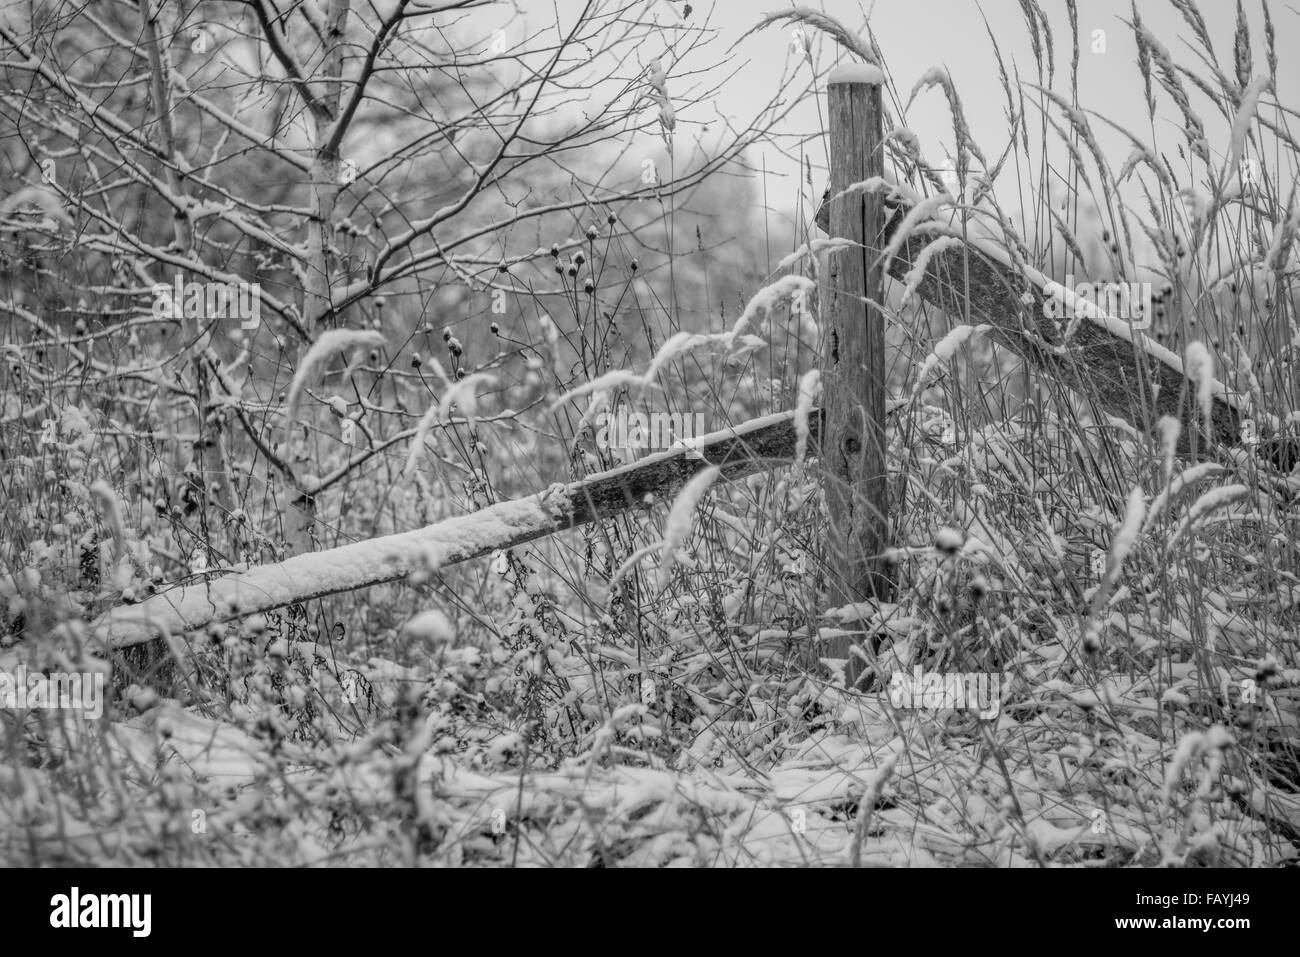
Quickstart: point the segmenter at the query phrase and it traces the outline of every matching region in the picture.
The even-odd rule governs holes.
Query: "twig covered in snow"
[[[436,361],[430,360],[433,367],[439,374],[447,386],[440,401],[430,406],[417,425],[403,470],[403,474],[410,474],[415,468],[429,431],[437,421],[450,421],[451,407],[454,403],[471,429],[476,426],[478,419],[478,398],[477,389],[480,384],[493,384],[498,380],[492,373],[480,372],[471,374],[452,384]]]
[[[817,238],[808,243],[802,244],[793,252],[778,262],[775,268],[778,271],[791,267],[808,256],[816,257],[823,252],[833,251],[842,248],[860,246],[860,244],[848,239],[842,238],[825,239]]]
[[[1208,433],[1211,420],[1211,402],[1215,384],[1213,357],[1201,341],[1193,341],[1186,347],[1186,363],[1185,368],[1188,376],[1196,385],[1197,404]]]
[[[955,327],[944,336],[935,346],[933,351],[924,359],[918,372],[912,394],[913,398],[926,388],[930,376],[938,366],[950,360],[956,352],[957,348],[973,335],[989,331],[992,327],[986,324],[975,326],[963,324]]]
[[[816,283],[807,277],[795,275],[788,275],[781,278],[757,291],[747,304],[745,309],[735,322],[731,331],[727,334],[732,342],[740,338],[755,318],[761,313],[766,316],[782,298],[795,294],[801,290],[806,294],[812,294],[816,289]]]
[[[655,379],[661,368],[678,356],[705,346],[718,345],[730,352],[740,342],[742,348],[751,350],[763,344],[762,340],[745,333],[751,321],[760,314],[767,314],[783,298],[799,292],[809,294],[817,289],[815,282],[807,277],[788,274],[756,292],[729,332],[719,333],[694,333],[679,331],[669,338],[658,350],[644,373],[635,373],[629,370],[613,370],[566,392],[549,407],[552,412],[569,400],[588,394],[606,392],[622,386],[637,389],[658,388]],[[837,246],[836,241],[821,241],[828,246]]]
[[[376,330],[361,330],[333,329],[322,333],[305,355],[291,382],[286,403],[285,419],[287,432],[296,421],[302,394],[322,366],[339,353],[355,347],[372,348],[386,344],[384,336]]]
[[[1243,92],[1240,105],[1235,116],[1231,132],[1228,157],[1221,180],[1224,184],[1236,173],[1244,153],[1245,142],[1257,111],[1260,97],[1263,93],[1271,90],[1273,86],[1271,79],[1267,76],[1261,76],[1253,80]]]
[[[915,293],[917,286],[925,274],[926,267],[935,254],[962,246],[962,240],[952,236],[944,236],[936,239],[926,245],[904,277],[904,289],[901,302],[905,306]]]
[[[661,590],[669,583],[676,558],[676,551],[689,536],[696,506],[720,475],[720,468],[711,465],[692,478],[674,500],[665,526],[656,578],[656,587]]]
[[[120,561],[125,553],[125,528],[121,503],[114,489],[105,480],[98,480],[92,483],[89,490],[93,499],[97,502],[103,514],[105,524],[109,529],[114,542],[114,561]]]
[[[821,391],[820,370],[812,369],[802,376],[799,383],[797,402],[795,412],[795,423],[797,439],[794,458],[796,465],[801,464],[806,454],[810,435],[809,419],[812,414],[815,401]]]
[[[881,59],[879,51],[874,44],[869,44],[834,18],[810,7],[797,6],[789,10],[770,13],[765,15],[756,26],[742,35],[741,40],[753,33],[773,23],[780,21],[807,23],[827,33],[846,49],[855,54],[868,64],[879,66]]]
[[[902,220],[892,232],[891,238],[881,253],[881,258],[887,271],[892,260],[917,224],[928,220],[945,205],[952,205],[956,200],[947,192],[928,197],[910,208]]]

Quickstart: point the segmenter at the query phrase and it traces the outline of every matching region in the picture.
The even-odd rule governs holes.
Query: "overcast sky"
[[[1008,65],[1017,64],[1023,81],[1034,82],[1036,69],[1024,14],[1017,0],[874,0],[829,0],[812,4],[859,32],[870,22],[902,98],[929,67],[946,66],[957,84],[973,133],[987,155],[998,155],[1006,143],[1005,100],[985,22],[986,18]],[[723,88],[715,106],[722,115],[739,119],[750,116],[774,95],[794,86],[781,80],[796,66],[791,51],[791,26],[774,26],[745,37],[764,14],[791,7],[778,1],[724,0],[696,3],[688,21],[681,18],[682,4],[661,0],[646,5],[646,16],[657,16],[665,26],[665,49],[675,23],[709,24],[719,32],[718,52],[732,46],[742,69]],[[1078,0],[1081,41],[1080,103],[1133,130],[1140,138],[1149,139],[1135,40],[1122,19],[1131,16],[1128,0]],[[951,122],[942,91],[936,88],[922,93],[907,115],[906,124],[920,136],[923,153],[931,162],[940,163],[951,145]],[[1139,0],[1138,9],[1146,25],[1173,53],[1176,61],[1206,74],[1190,44],[1194,42],[1181,14],[1166,0]],[[1275,2],[1271,6],[1279,51],[1279,86],[1282,92],[1297,88],[1297,69],[1286,52],[1296,49],[1300,16],[1288,4]],[[1235,5],[1222,0],[1200,4],[1222,66],[1231,75]],[[1070,28],[1065,0],[1042,0],[1041,5],[1056,37],[1057,91],[1067,92],[1071,49]],[[1172,153],[1180,137],[1181,118],[1166,97],[1158,95],[1164,128],[1156,127],[1160,147]],[[1263,12],[1258,0],[1245,3],[1251,27],[1255,75],[1265,73]],[[779,132],[789,134],[817,132],[823,126],[815,102],[805,100]],[[1212,119],[1208,105],[1195,93],[1193,103],[1204,116],[1212,153],[1220,157],[1226,144],[1227,124]],[[523,6],[529,30],[553,23],[555,6],[529,2]],[[1095,126],[1114,166],[1119,167],[1130,149],[1125,140]],[[818,66],[828,66],[847,55],[831,41],[817,37]],[[789,175],[798,171],[775,150],[764,157],[770,172]],[[569,23],[583,7],[582,0],[559,0],[561,18]],[[825,156],[819,145],[809,151],[816,161]],[[809,70],[804,65],[796,75],[806,84]],[[687,111],[678,120],[705,119]],[[645,62],[664,50],[646,50]],[[797,188],[791,183],[788,194],[792,204]],[[772,206],[785,205],[773,194]]]

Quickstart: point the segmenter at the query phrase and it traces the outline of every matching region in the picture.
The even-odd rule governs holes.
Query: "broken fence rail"
[[[967,236],[959,247],[942,248],[931,257],[914,294],[951,316],[964,316],[968,302],[971,321],[990,325],[997,340],[1013,350],[1034,369],[1091,400],[1097,408],[1140,429],[1170,415],[1182,424],[1178,451],[1191,452],[1191,436],[1200,435],[1198,450],[1203,453],[1242,446],[1243,400],[1217,381],[1212,392],[1210,443],[1205,442],[1196,419],[1195,385],[1189,383],[1180,358],[1120,318],[1086,314],[1066,341],[1058,323],[1047,315],[1045,306],[1053,294],[1044,275],[1012,264],[1006,253],[987,240]],[[891,276],[903,282],[929,242],[953,231],[935,229],[933,221],[921,224],[907,236],[887,268]],[[1300,458],[1300,443],[1263,425],[1255,451],[1261,460],[1288,472]],[[910,207],[896,201],[880,245],[887,243]],[[823,202],[814,219],[822,230],[829,233],[829,202]],[[1150,423],[1142,422],[1143,409],[1151,415]]]
[[[674,493],[699,471],[714,464],[720,468],[720,480],[733,480],[793,459],[798,439],[794,414],[787,411],[702,436],[687,448],[667,450],[621,467],[520,499],[498,503],[466,515],[452,517],[418,529],[301,555],[167,590],[138,603],[115,606],[95,621],[90,632],[114,651],[322,597],[400,579],[421,568],[433,571],[646,505]],[[816,409],[808,417],[809,450],[815,450],[821,434],[822,414]]]

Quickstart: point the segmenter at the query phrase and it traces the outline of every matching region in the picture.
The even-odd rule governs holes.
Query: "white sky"
[[[1018,0],[874,0],[829,0],[813,4],[861,33],[868,19],[904,100],[917,79],[932,66],[947,66],[962,98],[972,132],[991,161],[1006,144],[1005,100],[984,19],[996,36],[1009,71],[1016,64],[1024,81],[1036,83],[1036,68],[1024,16]],[[724,0],[697,2],[688,21],[680,19],[681,5],[658,0],[645,4],[643,15],[665,24],[665,47],[644,51],[645,62],[665,52],[674,24],[709,22],[719,33],[718,53],[739,41],[735,53],[744,66],[723,88],[716,103],[679,112],[679,122],[750,116],[782,88],[782,73],[793,65],[790,27],[773,26],[740,40],[767,13],[791,7],[778,1]],[[1079,72],[1080,104],[1124,125],[1145,140],[1150,140],[1134,39],[1121,19],[1131,16],[1128,0],[1078,0],[1081,47]],[[951,141],[951,122],[942,91],[935,87],[921,94],[907,116],[907,125],[921,137],[923,155],[940,164]],[[1175,61],[1205,73],[1182,15],[1166,0],[1138,0],[1138,11],[1147,27],[1172,51]],[[1300,15],[1283,1],[1270,4],[1278,39],[1280,95],[1297,88],[1297,69],[1288,55],[1300,37]],[[1236,6],[1223,0],[1202,0],[1200,6],[1223,70],[1231,76]],[[1057,91],[1068,94],[1068,72],[1072,46],[1065,0],[1041,0],[1056,41]],[[523,3],[526,31],[554,24],[555,10],[568,25],[583,7],[583,0],[559,0],[555,3]],[[1175,143],[1181,142],[1181,116],[1156,87],[1164,128],[1157,127],[1158,143],[1178,165]],[[1255,76],[1265,73],[1263,14],[1258,0],[1245,4],[1251,28]],[[792,134],[816,132],[823,127],[816,102],[805,100],[779,132]],[[1221,156],[1226,144],[1226,123],[1212,120],[1209,104],[1194,90],[1193,105],[1205,120],[1212,153]],[[1126,141],[1093,122],[1113,166],[1118,167],[1130,150]],[[819,37],[815,52],[822,67],[846,55],[832,41]],[[798,171],[774,149],[763,156],[770,172],[791,174]],[[1093,30],[1105,30],[1105,53],[1091,51]],[[786,204],[777,194],[770,197],[772,206],[793,205],[797,188],[791,183]],[[819,146],[809,150],[815,163],[825,155]],[[798,74],[806,85],[809,70],[805,65]],[[780,193],[778,182],[769,179],[769,190]]]

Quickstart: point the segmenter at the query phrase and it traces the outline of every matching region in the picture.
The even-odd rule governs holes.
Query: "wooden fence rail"
[[[173,589],[134,604],[116,606],[93,623],[92,633],[115,650],[320,597],[403,578],[418,568],[442,568],[619,513],[671,495],[702,467],[719,465],[724,482],[791,461],[796,448],[794,414],[784,412],[705,436],[695,449],[669,450],[613,471],[411,531],[303,555]],[[1016,269],[993,244],[972,240],[933,256],[916,291],[924,301],[957,317],[968,307],[972,321],[988,323],[999,338],[1038,370],[1093,400],[1099,409],[1142,426],[1137,410],[1145,408],[1154,416],[1172,415],[1184,423],[1182,450],[1198,426],[1180,360],[1141,334],[1101,321],[1085,320],[1065,343],[1056,324],[1044,316],[1045,279]],[[1211,439],[1198,449],[1217,453],[1240,444],[1242,413],[1236,399],[1219,386],[1212,401]],[[1282,436],[1266,436],[1256,449],[1262,460],[1288,471],[1297,462],[1297,443]],[[917,233],[907,237],[888,268],[890,275],[902,280],[931,238]],[[826,427],[821,410],[810,416],[809,450],[819,448]],[[907,209],[894,205],[880,243],[888,242]],[[827,229],[829,211],[824,205],[817,219]]]
[[[138,603],[117,605],[94,622],[90,631],[111,649],[119,650],[316,598],[404,578],[419,568],[436,570],[604,518],[671,496],[701,469],[715,464],[721,469],[719,480],[730,481],[792,459],[798,441],[793,413],[781,413],[703,436],[692,447],[656,453],[629,465],[517,500],[499,503],[470,514],[450,518],[419,529],[306,554],[168,590]],[[816,409],[808,418],[810,449],[817,447],[823,418]]]
[[[1188,383],[1181,359],[1123,320],[1110,316],[1108,322],[1086,315],[1066,341],[1057,322],[1047,316],[1047,277],[1015,267],[1001,249],[987,240],[969,238],[961,246],[945,248],[931,256],[915,295],[954,318],[964,316],[967,304],[971,322],[991,325],[995,338],[1023,358],[1030,367],[1091,400],[1099,410],[1125,420],[1142,431],[1163,416],[1172,416],[1182,424],[1178,450],[1206,456],[1241,444],[1243,415],[1240,399],[1218,382],[1212,396],[1210,441],[1204,441],[1194,398],[1195,386]],[[1300,457],[1296,441],[1259,423],[1261,439],[1255,451],[1265,463],[1289,471]],[[915,229],[904,241],[888,267],[889,275],[903,282],[923,250],[937,235]],[[894,234],[910,207],[895,203],[885,229],[885,243]],[[829,204],[824,203],[815,217],[823,231],[830,231]]]

